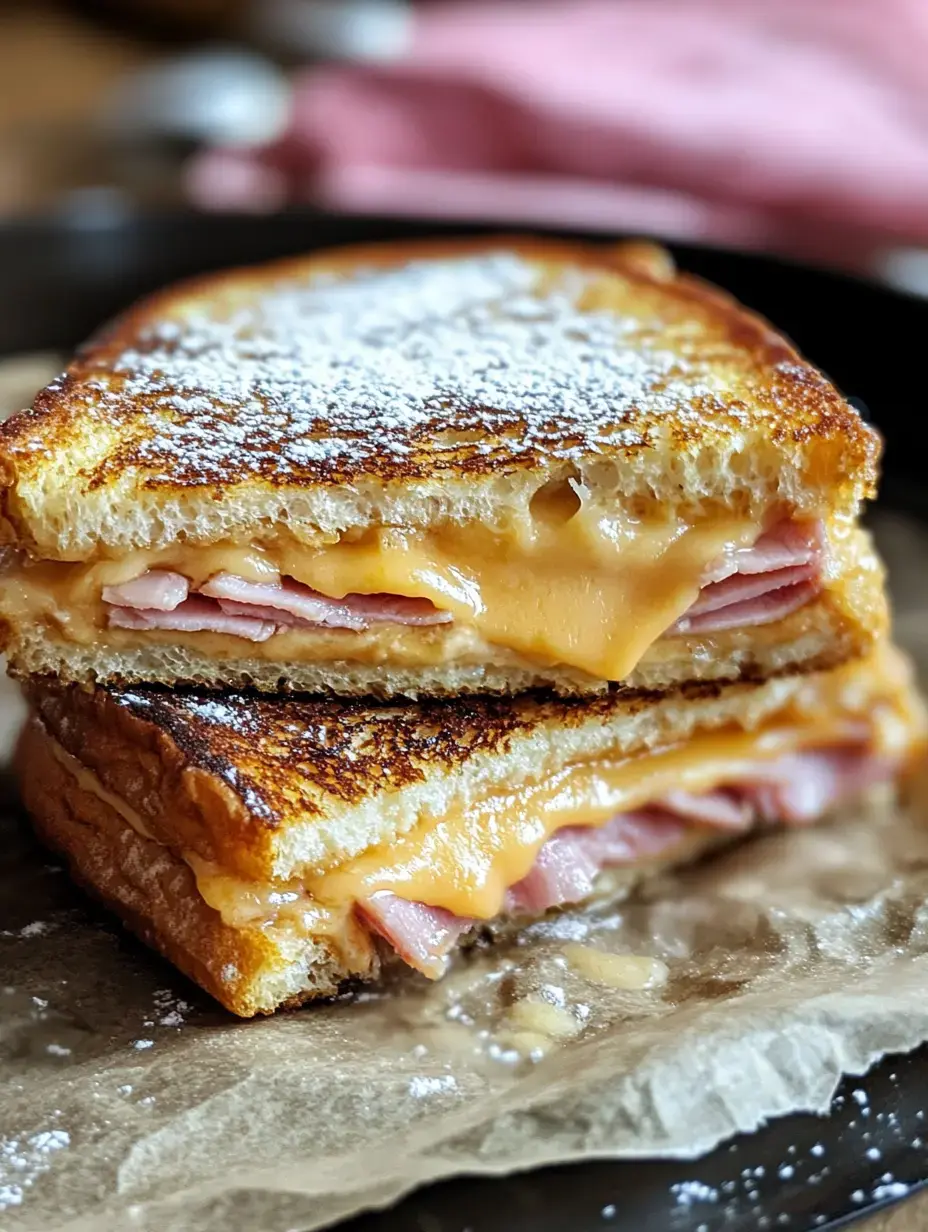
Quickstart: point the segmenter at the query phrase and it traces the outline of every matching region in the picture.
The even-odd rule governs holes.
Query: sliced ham
[[[277,630],[274,621],[249,618],[225,613],[213,602],[193,595],[171,611],[129,608],[114,606],[109,610],[109,624],[114,627],[147,630],[175,630],[187,632],[211,632],[228,634],[254,642],[264,642]]]
[[[681,842],[694,824],[710,830],[741,833],[760,821],[802,825],[816,820],[844,800],[891,775],[894,763],[861,742],[786,755],[772,761],[759,760],[743,782],[701,794],[679,791],[667,793],[655,806],[619,815],[599,827],[564,827],[544,843],[529,874],[506,892],[504,913],[540,915],[548,910],[589,898],[600,871],[665,853]],[[386,890],[355,906],[360,916],[409,964],[433,979],[443,973],[450,950],[478,921],[459,918],[442,909],[407,901]]]
[[[274,621],[277,631],[286,628],[303,627],[319,627],[319,622],[311,622],[293,614],[276,609],[272,610],[263,605],[244,603],[224,599],[220,599],[217,606],[228,615],[249,617],[265,621],[270,619]]]
[[[690,609],[668,630],[669,634],[694,634],[773,623],[808,603],[820,590],[825,538],[821,523],[784,521],[762,535],[751,547],[734,549],[724,554],[704,575],[702,590]],[[236,634],[252,640],[265,640],[253,624],[234,624],[229,621],[272,622],[276,628],[323,627],[360,631],[384,623],[423,627],[452,621],[451,613],[437,609],[428,599],[384,594],[349,594],[338,600],[286,576],[275,582],[254,582],[220,571],[197,590],[204,600],[211,600],[215,619],[196,627],[217,632],[249,631]],[[173,613],[189,601],[189,582],[179,574],[166,570],[151,570],[126,583],[103,588],[103,599],[110,607],[110,625],[133,628],[173,628],[193,631],[192,624],[151,623],[151,612]],[[140,613],[138,622],[119,615],[118,611]],[[205,623],[204,607],[195,609]]]
[[[505,910],[509,914],[540,914],[557,904],[582,901],[592,893],[595,879],[603,867],[603,861],[597,858],[594,845],[586,841],[586,836],[580,827],[565,829],[553,835],[542,847],[529,874],[507,892]]]
[[[887,777],[893,770],[892,760],[867,751],[859,746],[843,746],[826,749],[803,751],[780,759],[762,768],[756,778],[742,787],[743,795],[760,820],[770,823],[782,822],[798,825],[814,822],[842,800],[857,794]]]
[[[437,609],[429,599],[386,594],[348,594],[343,601],[350,606],[353,613],[364,618],[369,624],[394,623],[412,626],[424,626],[448,623],[453,620],[451,612]]]
[[[349,594],[342,599],[334,599],[290,578],[285,578],[279,583],[253,583],[227,573],[218,573],[200,588],[199,593],[218,600],[224,605],[231,603],[251,609],[264,608],[267,618],[279,619],[284,624],[302,623],[356,630],[361,630],[378,623],[395,623],[409,625],[425,625],[443,623],[452,620],[451,613],[440,611],[427,599],[378,594],[372,595]]]
[[[280,628],[325,627],[361,631],[373,624],[390,623],[417,626],[440,624],[452,620],[451,613],[437,610],[428,599],[380,594],[370,595],[351,594],[338,601],[287,577],[276,583],[254,583],[228,573],[215,574],[190,598],[187,578],[168,570],[151,570],[122,585],[105,587],[102,598],[109,606],[109,626],[138,629],[169,629],[226,633],[253,641],[264,641]],[[177,620],[160,619],[158,614],[177,615]]]
[[[722,581],[704,587],[696,601],[688,610],[685,618],[690,621],[699,616],[718,612],[731,607],[745,604],[786,588],[814,580],[820,572],[815,562],[791,566],[768,573],[758,574],[735,574]]]
[[[751,806],[738,790],[719,789],[704,793],[695,793],[683,790],[669,792],[657,802],[659,806],[679,819],[720,830],[739,832],[749,828],[753,820]]]
[[[663,810],[654,809],[621,814],[599,827],[567,827],[553,835],[543,846],[530,873],[508,891],[504,909],[507,914],[541,914],[551,908],[586,899],[592,891],[596,876],[606,867],[626,864],[663,852],[683,840],[688,826]],[[462,936],[479,922],[457,917],[442,909],[403,899],[388,891],[380,891],[355,906],[358,913],[408,964],[433,979],[443,972],[446,958]]]
[[[405,900],[388,891],[377,891],[368,899],[355,905],[357,912],[370,928],[385,939],[405,962],[430,978],[438,978],[444,971],[447,956],[462,935],[473,927],[475,921],[458,917],[443,909]]]
[[[618,815],[599,827],[566,827],[552,835],[541,849],[530,873],[507,892],[505,911],[510,914],[540,914],[553,907],[583,900],[591,895],[596,877],[606,867],[626,865],[665,852],[684,838],[687,828],[685,823],[663,808],[654,807]]]
[[[733,549],[727,552],[709,568],[703,578],[704,587],[736,574],[753,575],[772,573],[782,569],[815,563],[821,560],[825,545],[823,525],[818,521],[797,522],[790,520],[783,520],[761,535],[752,546]]]
[[[102,598],[107,603],[121,607],[171,612],[187,599],[189,592],[189,581],[179,573],[165,570],[149,570],[129,582],[103,587]]]
[[[199,593],[219,601],[222,607],[228,610],[227,604],[234,604],[239,608],[246,606],[251,610],[262,609],[264,619],[278,619],[287,624],[297,623],[321,625],[358,630],[365,628],[365,622],[361,617],[354,615],[345,603],[323,595],[309,587],[288,578],[278,583],[253,583],[228,573],[218,573],[199,588]]]
[[[620,866],[651,856],[657,855],[681,840],[686,828],[681,820],[659,806],[655,806],[619,814],[603,825],[596,827],[571,827],[571,831],[579,834],[587,845],[593,849],[602,866]]]
[[[731,628],[753,627],[778,621],[811,601],[819,593],[825,556],[824,527],[818,522],[799,523],[784,521],[761,536],[753,546],[728,552],[705,573],[701,592],[688,611],[668,631],[669,635],[716,632]]]
[[[794,585],[781,587],[714,611],[680,618],[668,632],[676,634],[695,634],[720,631],[730,628],[755,627],[779,621],[809,603],[820,591],[819,581],[805,581]]]

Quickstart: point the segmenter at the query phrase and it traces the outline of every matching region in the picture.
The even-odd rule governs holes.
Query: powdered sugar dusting
[[[254,724],[249,722],[249,713],[247,707],[242,705],[242,699],[236,695],[229,702],[220,697],[212,698],[188,697],[183,699],[187,709],[198,719],[211,724],[230,727],[241,733],[247,733]],[[138,704],[138,695],[134,695],[133,704]]]
[[[129,416],[142,404],[159,417],[141,425],[131,459],[150,471],[152,482],[222,482],[258,474],[277,482],[307,478],[336,481],[360,472],[432,475],[445,469],[507,467],[534,458],[569,458],[644,444],[643,414],[694,417],[693,399],[718,397],[705,370],[696,372],[681,357],[680,348],[660,349],[659,324],[616,312],[578,308],[595,274],[574,268],[542,286],[539,268],[514,253],[499,253],[411,263],[397,269],[361,271],[348,279],[314,276],[279,283],[230,313],[202,312],[152,324],[126,349],[89,374],[85,387],[98,415]],[[126,464],[122,455],[103,464],[104,468]]]
[[[40,1176],[51,1168],[54,1154],[70,1146],[70,1134],[56,1127],[41,1130],[20,1138],[0,1138],[0,1211],[6,1211],[10,1208],[21,1206],[29,1190]]]

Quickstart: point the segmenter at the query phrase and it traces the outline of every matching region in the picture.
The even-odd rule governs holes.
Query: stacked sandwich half
[[[627,893],[642,878],[767,825],[804,825],[902,774],[921,745],[924,723],[905,662],[889,643],[883,572],[857,514],[874,489],[879,440],[830,384],[765,323],[706,285],[678,274],[663,251],[504,240],[358,248],[200,280],[148,299],[95,339],[60,378],[0,431],[0,498],[6,561],[0,591],[3,645],[33,709],[18,755],[23,795],[41,838],[63,853],[75,877],[233,1012],[246,1016],[333,993],[348,979],[373,979],[383,961],[404,962],[435,979],[456,947],[549,911]]]

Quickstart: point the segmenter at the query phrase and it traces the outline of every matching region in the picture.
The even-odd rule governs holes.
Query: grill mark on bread
[[[142,487],[162,491],[204,486],[222,501],[222,485],[258,481],[277,486],[339,485],[364,480],[412,480],[544,469],[555,463],[637,455],[667,432],[692,445],[732,430],[762,426],[776,440],[835,439],[859,466],[872,473],[875,441],[852,408],[765,323],[716,290],[687,277],[658,277],[620,250],[507,240],[390,246],[282,263],[255,271],[204,278],[144,301],[82,351],[68,373],[40,394],[32,413],[14,418],[0,432],[7,476],[64,443],[88,416],[117,427],[118,439],[103,459],[81,472],[82,487],[93,491],[133,468]]]

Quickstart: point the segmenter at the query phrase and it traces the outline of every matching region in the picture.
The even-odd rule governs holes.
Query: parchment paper
[[[453,1172],[495,1172],[590,1156],[692,1156],[772,1115],[798,1109],[825,1110],[840,1072],[862,1072],[884,1052],[906,1049],[928,1037],[928,836],[919,805],[851,814],[826,827],[764,838],[653,888],[650,898],[592,918],[571,912],[528,930],[518,943],[472,954],[437,986],[410,975],[354,999],[250,1023],[236,1022],[89,904],[29,836],[7,783],[0,810],[0,1229],[209,1231],[314,1229]],[[901,635],[928,663],[928,536],[915,523],[885,514],[878,522],[881,544],[893,567]],[[1,738],[7,747],[20,710],[8,685],[0,694]],[[597,969],[599,951],[643,960]]]

